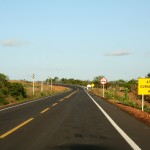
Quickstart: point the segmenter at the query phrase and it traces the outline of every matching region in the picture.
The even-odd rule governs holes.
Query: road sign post
[[[51,91],[52,89],[52,77],[51,79]]]
[[[101,77],[100,82],[103,86],[103,99],[105,97],[104,92],[105,94],[104,90],[105,90],[104,86],[107,82],[107,79],[106,78],[102,78]]]
[[[34,73],[32,77],[33,81],[33,96],[34,94],[34,90],[35,92],[34,85],[34,81],[35,77]]]
[[[104,83],[103,85],[103,98],[105,97],[104,90],[105,92]]]
[[[43,81],[41,81],[41,92],[43,92]]]
[[[138,95],[142,95],[142,111],[144,111],[144,95],[150,95],[150,78],[139,78],[138,81]]]
[[[142,111],[144,111],[144,95],[142,95]]]

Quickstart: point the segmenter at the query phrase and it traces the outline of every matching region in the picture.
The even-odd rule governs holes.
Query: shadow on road
[[[80,144],[75,144],[71,145],[62,145],[51,148],[54,150],[111,150],[109,149],[113,150],[117,150],[117,149],[115,146],[114,148],[109,146],[99,145],[86,145],[82,144],[84,145]]]

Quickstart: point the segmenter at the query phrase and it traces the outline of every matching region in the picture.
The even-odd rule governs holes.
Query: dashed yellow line
[[[9,131],[0,136],[1,139],[4,138],[15,131],[28,123],[34,119],[35,118],[31,118],[26,121],[17,126]]]
[[[65,99],[62,99],[58,101],[60,101],[60,102],[64,100]]]
[[[68,96],[64,97],[65,99],[69,98],[69,94]]]
[[[76,93],[77,92],[79,91],[77,90],[75,91],[69,95],[64,98],[66,99],[70,97]]]
[[[40,114],[44,113],[50,109],[51,108],[47,108],[39,113],[42,113]]]
[[[35,118],[31,118],[26,121],[17,126],[5,133],[0,136],[0,139],[4,138],[17,130],[30,122]],[[70,97],[75,94],[78,90],[76,90],[76,91],[72,93],[64,98],[58,101],[62,101]],[[45,109],[39,113],[42,113],[40,114],[44,113],[50,109],[51,108],[47,108]],[[53,107],[57,105],[59,103],[55,103],[51,106]]]
[[[53,107],[57,105],[59,103],[55,103],[51,106]]]

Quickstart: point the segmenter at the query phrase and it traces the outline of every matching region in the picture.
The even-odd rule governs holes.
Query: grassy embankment
[[[33,84],[32,82],[22,81],[11,81],[9,82],[21,83],[25,89],[27,94],[27,97],[23,99],[17,100],[11,96],[8,96],[6,99],[7,103],[7,105],[10,104],[18,103],[26,101],[33,100],[35,99],[44,97],[53,95],[68,91],[69,90],[71,89],[61,86],[54,86],[53,84],[52,89],[51,91],[51,87],[49,85],[43,84],[43,90],[41,90],[41,83],[39,82],[35,82],[34,91],[34,96],[33,93]],[[2,104],[1,102],[1,105],[6,105],[6,104]]]
[[[142,102],[141,104],[141,99],[138,98],[138,95],[132,92],[126,91],[127,90],[123,91],[118,91],[115,89],[108,89],[106,90],[105,88],[105,92],[104,96],[105,95],[104,99],[108,100],[108,101],[113,103],[120,104],[127,106],[128,106],[141,110]],[[103,93],[103,90],[100,88],[95,88],[91,91],[98,96],[102,97]],[[150,103],[149,103],[145,101],[144,107],[144,111],[150,113]]]

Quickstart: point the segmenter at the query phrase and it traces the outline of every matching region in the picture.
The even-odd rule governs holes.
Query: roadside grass
[[[21,98],[17,100],[11,96],[10,95],[4,99],[3,98],[0,102],[0,106],[8,105],[16,103],[20,103],[33,100],[36,99],[45,97],[54,95],[62,93],[70,90],[69,88],[61,86],[57,86],[53,85],[51,91],[51,87],[49,85],[45,84],[44,83],[42,87],[41,88],[41,83],[39,82],[35,82],[34,91],[34,96],[33,93],[33,86],[32,82],[22,81],[11,81],[9,82],[21,83],[25,89],[26,91],[27,97],[22,99],[23,98]]]
[[[123,95],[120,95],[116,89],[107,89],[109,90],[105,90],[105,97],[104,99],[113,101],[113,102],[127,106],[128,106],[141,110],[142,108],[141,109],[141,104],[139,104],[139,103],[135,98],[133,101],[133,98],[129,96],[129,91],[127,89],[125,90]],[[92,92],[96,95],[102,97],[102,89],[96,88],[91,91]],[[145,103],[144,107],[144,111],[148,113],[150,113],[150,105],[146,105]]]

